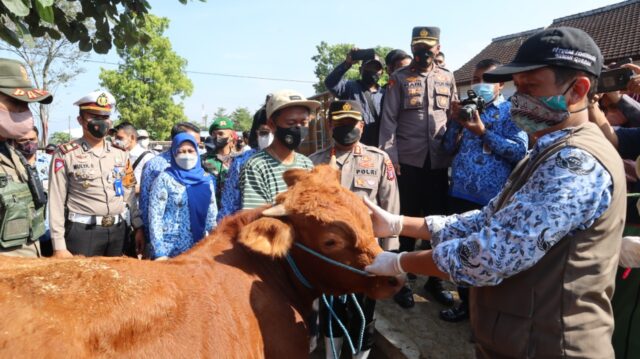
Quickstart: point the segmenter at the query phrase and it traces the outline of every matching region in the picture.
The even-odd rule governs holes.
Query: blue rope
[[[367,276],[372,276],[371,274],[359,269],[352,267],[330,258],[325,256],[322,254],[302,244],[295,242],[294,245],[303,250],[319,258],[323,259],[323,260],[332,264],[360,275]]]
[[[329,335],[333,357],[335,359],[339,359],[336,351],[333,334],[332,325],[332,317],[333,316],[329,315],[328,320],[328,325]],[[333,296],[330,296],[330,302],[329,304],[332,308],[333,304]],[[324,294],[322,295],[324,304],[327,305],[326,299]]]
[[[364,313],[360,305],[357,300],[356,296],[352,293],[350,296],[354,304],[360,315],[361,323],[359,339],[358,346],[358,351],[359,353],[362,349],[364,333],[365,331],[366,321]]]
[[[308,282],[308,281],[302,274],[295,263],[292,257],[288,254],[285,257],[293,271],[296,276],[303,285],[309,289],[313,289],[312,285]]]
[[[335,319],[339,326],[343,332],[346,339],[350,347],[352,353],[354,356],[357,352],[354,346],[350,336],[346,328],[333,309],[332,304],[333,306],[333,298],[334,297],[330,296],[331,300],[331,304],[328,302],[325,294],[322,294],[322,299],[330,314],[328,320],[329,330],[329,334],[331,338],[332,348],[333,353],[335,359],[337,359],[337,357],[334,346],[333,341],[333,334],[331,325],[332,319]]]

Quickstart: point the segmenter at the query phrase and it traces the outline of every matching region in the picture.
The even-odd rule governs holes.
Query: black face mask
[[[87,127],[90,134],[97,138],[103,138],[109,130],[109,125],[108,120],[104,119],[97,119],[96,118],[89,120]]]
[[[221,148],[226,146],[229,140],[229,138],[227,137],[222,137],[216,136],[215,141],[216,148]]]
[[[308,131],[307,127],[298,126],[294,126],[289,128],[284,128],[276,125],[275,137],[286,147],[291,150],[295,150],[306,136]]]
[[[380,76],[377,72],[365,71],[363,71],[362,76],[362,82],[370,86],[378,83]]]
[[[332,132],[332,136],[335,141],[339,144],[345,146],[351,145],[359,140],[361,136],[361,130],[357,127],[349,125],[342,126],[338,126],[333,128]]]
[[[430,49],[424,48],[420,48],[413,52],[414,60],[415,63],[422,67],[427,67],[432,63],[434,55],[432,51]]]

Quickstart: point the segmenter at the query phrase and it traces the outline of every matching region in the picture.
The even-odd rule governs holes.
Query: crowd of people
[[[613,357],[611,301],[621,244],[625,266],[638,266],[640,237],[623,236],[627,190],[638,187],[640,120],[640,66],[622,65],[635,73],[624,91],[596,94],[596,84],[605,63],[598,47],[584,31],[566,27],[545,29],[524,41],[513,61],[505,65],[492,58],[477,61],[472,78],[475,106],[461,105],[453,73],[446,68],[438,27],[414,27],[411,38],[411,55],[397,48],[382,59],[376,55],[355,61],[356,48],[324,80],[335,99],[326,111],[326,119],[334,144],[307,157],[297,151],[320,104],[293,90],[273,91],[255,114],[251,130],[239,136],[231,118],[217,117],[208,129],[209,137],[202,140],[199,126],[189,122],[176,123],[171,130],[171,147],[159,153],[149,149],[149,134],[123,119],[113,127],[114,96],[105,91],[91,92],[76,101],[82,137],[38,153],[38,132],[27,104],[34,102],[51,103],[52,94],[33,88],[21,62],[0,58],[0,200],[2,208],[0,255],[32,257],[127,256],[164,261],[187,251],[232,213],[274,203],[276,195],[288,189],[282,173],[293,168],[310,169],[317,164],[330,164],[340,171],[342,185],[364,198],[371,210],[375,234],[384,250],[366,270],[377,275],[428,275],[424,288],[442,306],[441,319],[452,322],[470,319],[478,358],[542,356]],[[355,295],[365,317],[363,345],[353,358],[367,358],[373,343],[375,300],[359,294]],[[328,358],[340,352],[343,333],[337,324],[316,328],[317,316],[308,317],[312,338],[322,332]],[[336,312],[353,338],[361,329],[355,306],[339,300],[319,312]],[[413,289],[406,285],[393,299],[403,308],[414,307]],[[455,308],[452,294],[443,288],[443,279],[456,283],[461,300]],[[344,79],[346,71],[361,60],[359,80]],[[515,85],[516,93],[507,99],[501,91],[509,80]],[[386,85],[378,84],[384,70],[390,76]],[[13,197],[17,205],[5,204]]]

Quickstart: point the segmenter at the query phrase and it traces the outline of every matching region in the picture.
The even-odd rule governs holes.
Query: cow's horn
[[[263,211],[262,214],[263,216],[274,217],[280,217],[285,216],[288,214],[286,209],[283,204],[279,204],[275,206],[274,206]]]
[[[337,160],[335,155],[332,155],[330,159],[329,165],[334,169],[339,170],[339,169],[337,165]]]

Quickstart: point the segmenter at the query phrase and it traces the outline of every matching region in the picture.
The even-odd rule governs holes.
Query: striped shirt
[[[294,161],[290,164],[284,164],[274,158],[267,152],[263,150],[258,152],[249,159],[245,165],[242,171],[240,183],[240,188],[242,196],[242,208],[245,209],[257,208],[265,204],[271,204],[275,202],[276,195],[286,190],[287,186],[282,176],[285,171],[296,168],[313,169],[313,164],[310,159],[303,155],[298,153],[294,153]]]

